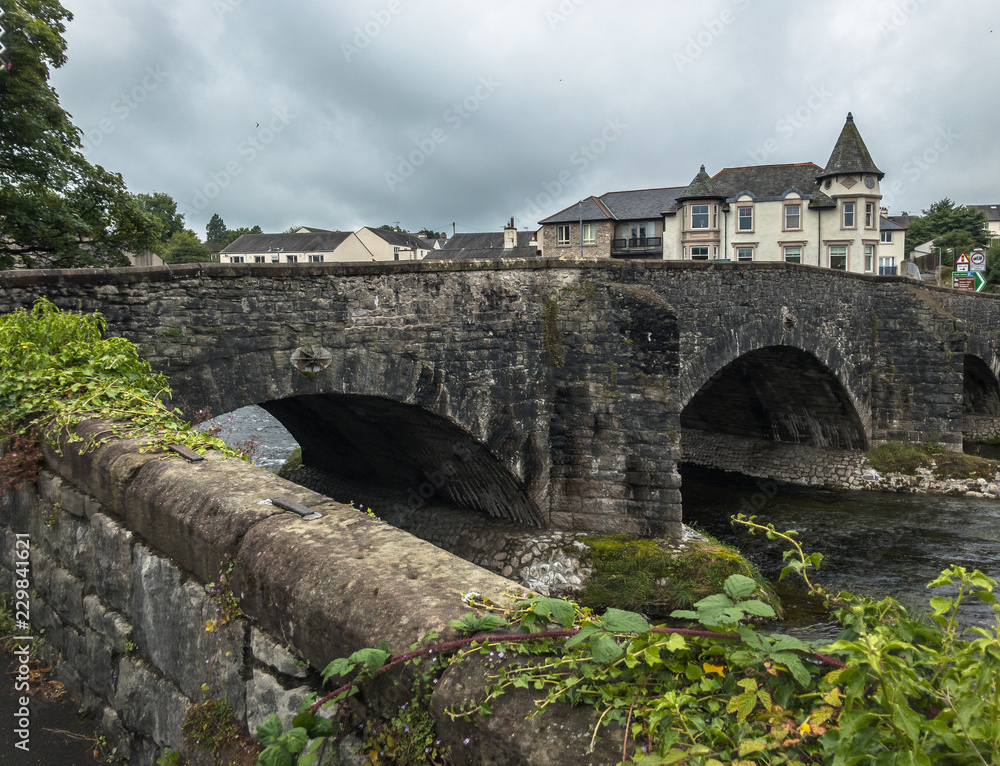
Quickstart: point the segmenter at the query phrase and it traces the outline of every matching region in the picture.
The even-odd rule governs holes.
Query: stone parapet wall
[[[243,462],[209,454],[204,462],[189,463],[177,456],[142,451],[139,441],[113,440],[82,455],[69,443],[60,452],[46,448],[45,469],[38,486],[0,495],[0,536],[6,551],[14,551],[17,538],[30,542],[31,631],[45,636],[40,655],[86,710],[95,715],[124,759],[151,766],[164,747],[184,748],[182,728],[190,703],[212,698],[225,699],[251,730],[274,711],[288,722],[304,694],[322,689],[318,673],[333,659],[386,640],[390,653],[401,654],[432,631],[447,639],[458,635],[447,623],[469,612],[461,594],[473,590],[502,606],[519,586],[375,519]],[[533,764],[530,752],[551,752],[554,762],[607,763],[608,751],[584,752],[596,719],[590,710],[566,710],[557,731],[529,723],[502,730],[482,716],[457,726],[442,712],[437,729],[443,743],[454,746],[456,763]],[[406,695],[410,676],[400,674],[367,688],[362,698],[373,712],[394,712]],[[442,711],[464,704],[485,687],[481,674],[478,683],[441,683],[432,704]],[[311,522],[279,509],[270,499],[286,496],[323,514]],[[0,589],[14,592],[15,577],[9,557],[0,566]],[[517,694],[504,696],[497,720],[526,705]],[[107,433],[108,424],[91,421],[76,429],[83,438]],[[220,588],[236,595],[241,612],[227,618]],[[509,755],[498,761],[490,755],[501,749]]]
[[[747,439],[735,436],[684,430],[681,440],[682,461],[699,466],[806,486],[826,486],[846,488],[865,488],[871,483],[861,477],[869,468],[865,455],[858,451],[821,449],[804,445]]]

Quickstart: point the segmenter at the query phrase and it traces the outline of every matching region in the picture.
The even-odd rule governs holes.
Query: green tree
[[[428,229],[423,229],[418,232],[418,236],[433,240],[434,239],[442,239],[446,238],[446,234],[443,232],[438,232]]]
[[[211,251],[202,244],[195,233],[188,228],[175,233],[169,238],[164,247],[163,256],[164,261],[168,263],[182,263],[210,261],[213,255]]]
[[[218,213],[214,213],[206,227],[206,242],[221,243],[225,241],[227,230],[224,222],[222,218]]]
[[[89,163],[81,153],[80,131],[61,107],[56,92],[48,83],[50,67],[60,67],[65,61],[64,22],[73,16],[56,0],[3,0],[6,55],[11,67],[0,71],[0,211],[0,269],[21,265],[29,267],[68,267],[128,265],[127,253],[154,250],[161,228],[160,220],[146,212],[138,198],[127,191],[121,176]]]
[[[984,212],[977,208],[969,206],[958,206],[948,198],[944,198],[923,211],[923,217],[911,223],[906,232],[906,249],[907,255],[917,246],[932,239],[936,247],[945,251],[943,265],[952,265],[953,252],[969,252],[974,249],[987,247],[989,240],[989,234],[985,229],[986,217]]]
[[[992,241],[989,247],[986,251],[987,267],[986,275],[987,285],[984,289],[992,292],[996,292],[1000,291],[1000,238]]]
[[[284,231],[283,233],[292,234],[296,233],[299,229],[303,228],[302,225],[293,225]]]
[[[142,193],[135,195],[145,211],[156,217],[161,222],[163,229],[159,238],[161,243],[165,244],[173,235],[184,229],[184,215],[177,212],[177,203],[170,195],[162,192],[154,192],[150,194]]]

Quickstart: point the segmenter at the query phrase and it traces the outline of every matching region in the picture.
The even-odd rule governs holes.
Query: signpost
[[[955,258],[954,267],[954,272],[969,272],[971,269],[971,262],[969,256],[964,252]]]
[[[953,280],[952,285],[953,289],[960,289],[980,292],[986,284],[986,280],[981,271],[965,272],[959,272],[955,271],[952,276]]]
[[[984,251],[975,251],[970,255],[971,271],[976,272],[981,272],[986,271],[986,257]]]

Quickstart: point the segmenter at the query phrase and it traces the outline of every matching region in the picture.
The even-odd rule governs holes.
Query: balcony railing
[[[611,245],[612,254],[637,254],[662,251],[662,237],[632,237],[628,238],[613,239]]]
[[[879,266],[879,276],[897,276],[897,266]]]

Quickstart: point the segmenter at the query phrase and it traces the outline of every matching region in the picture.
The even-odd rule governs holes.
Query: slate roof
[[[685,190],[683,194],[677,197],[677,201],[681,201],[691,199],[725,199],[728,195],[720,191],[720,187],[715,182],[707,173],[704,165],[702,164],[699,172]]]
[[[820,175],[820,179],[835,175],[864,174],[874,174],[881,180],[885,174],[877,168],[854,122],[853,115],[848,113],[847,120],[826,166]]]
[[[794,189],[806,196],[811,196],[819,191],[816,179],[821,170],[816,164],[809,162],[805,163],[724,168],[713,177],[716,189],[728,200],[735,201],[741,194],[749,192],[755,199],[770,198],[781,198],[790,190]]]
[[[456,234],[441,243],[440,250],[479,249],[504,249],[504,232],[485,232],[483,233],[468,233]],[[526,231],[517,231],[517,242],[519,247],[527,247],[532,238],[536,236],[536,232]]]
[[[511,249],[506,249],[494,247],[480,248],[455,248],[434,250],[427,254],[423,260],[443,260],[447,259],[468,260],[507,258],[538,258],[538,248],[534,246],[519,246]]]
[[[907,227],[898,223],[891,218],[880,216],[880,231],[905,231]]]
[[[389,244],[395,246],[428,250],[433,249],[433,243],[407,232],[386,231],[388,230],[367,227],[370,231]]]
[[[980,209],[986,214],[988,221],[1000,221],[1000,205],[996,204],[990,205],[973,205],[971,206]]]
[[[332,252],[353,233],[337,231],[333,232],[278,234],[247,234],[240,237],[223,249],[220,253],[227,254],[264,253],[282,251],[293,253]]]
[[[659,219],[664,212],[675,204],[678,197],[687,187],[666,187],[663,188],[610,192],[597,197],[590,197],[582,202],[583,221],[595,221],[618,220],[623,221]],[[579,222],[581,216],[580,203],[574,204],[538,223],[542,224],[569,223]]]

